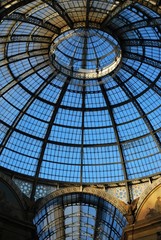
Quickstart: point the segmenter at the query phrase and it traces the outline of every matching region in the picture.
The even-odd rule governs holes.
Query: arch
[[[124,215],[126,215],[127,211],[127,204],[126,204],[122,201],[111,195],[103,190],[96,187],[83,187],[85,188],[79,187],[68,187],[66,188],[60,189],[53,192],[48,195],[44,198],[38,202],[37,207],[37,211],[38,211],[46,204],[51,200],[54,198],[67,194],[74,193],[86,193],[94,195],[101,198],[110,203],[115,207]]]
[[[30,205],[32,206],[29,199],[27,200],[20,190],[12,180],[12,179],[2,173],[0,173],[0,225],[0,239],[16,240],[35,239],[34,236],[36,235],[36,231],[35,227],[32,222],[34,214],[32,210],[31,208],[30,210]]]
[[[13,181],[6,175],[1,172],[0,173],[0,182],[4,183],[10,190],[16,198],[23,209],[27,208],[26,207],[26,204],[23,193],[21,191]]]
[[[157,212],[155,208],[155,205],[157,201],[157,198],[161,198],[161,177],[147,187],[143,193],[142,193],[138,202],[138,205],[136,215],[136,221],[144,219],[149,216],[149,217],[152,216],[153,217],[157,216]]]
[[[126,217],[116,206],[122,205],[121,201],[116,199],[108,194],[102,189],[97,189],[97,187],[85,187],[83,190],[82,187],[69,187],[56,191],[50,194],[45,198],[39,201],[38,202],[38,208],[35,215],[34,223],[37,228],[37,236],[42,240],[52,236],[52,239],[58,239],[56,240],[67,239],[72,239],[73,236],[80,239],[85,236],[91,239],[121,239],[122,232],[127,223]],[[124,212],[123,208],[122,206],[122,211]]]

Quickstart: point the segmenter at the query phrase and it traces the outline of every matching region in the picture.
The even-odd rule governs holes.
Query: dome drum
[[[52,44],[50,48],[50,59],[54,67],[59,71],[64,73],[64,74],[73,78],[84,79],[95,79],[100,78],[109,74],[117,68],[121,61],[122,56],[121,55],[121,50],[119,45],[115,38],[109,34],[100,30],[92,28],[77,28],[79,29],[70,30],[63,33],[59,36],[54,39]],[[89,57],[86,55],[89,54]]]

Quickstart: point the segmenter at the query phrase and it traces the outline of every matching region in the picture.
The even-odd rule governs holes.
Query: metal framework
[[[127,179],[128,181],[128,176],[127,174],[125,161],[123,153],[121,144],[118,132],[116,123],[114,117],[113,111],[109,100],[104,86],[102,85],[104,84],[100,84],[100,87],[106,102],[107,106],[108,106],[108,110],[110,114],[111,119],[114,130],[115,135],[119,151],[120,157],[122,164],[124,176],[126,186],[127,194],[127,200],[129,203],[130,199],[130,196],[128,186]]]
[[[42,206],[49,225],[49,236],[53,236],[52,226],[60,219],[55,239],[72,238],[73,234],[77,234],[79,240],[82,236],[90,239],[113,238],[113,234],[119,239],[121,235],[114,227],[114,221],[118,209],[125,215],[125,206],[121,202],[114,199],[103,190],[99,192],[97,184],[102,184],[104,188],[114,189],[114,187],[123,188],[125,193],[124,202],[131,202],[133,198],[133,183],[142,183],[161,175],[161,121],[160,117],[161,101],[161,16],[161,8],[159,3],[145,0],[128,1],[115,1],[109,4],[105,1],[66,1],[44,0],[40,1],[32,0],[19,0],[9,2],[4,0],[0,13],[0,74],[1,84],[2,116],[0,120],[2,137],[1,148],[0,170],[12,177],[27,183],[30,188],[29,197],[33,200],[38,198],[39,186],[44,187],[43,197],[49,193],[47,189],[68,186],[73,186],[71,191],[62,190],[61,194],[55,192],[42,202]],[[77,28],[88,32],[92,29],[111,35],[117,40],[121,50],[119,56],[112,55],[114,60],[113,68],[102,75],[98,68],[98,60],[102,60],[105,49],[114,45],[111,40],[102,45],[99,39],[99,34],[94,35],[87,34],[74,46],[76,40],[74,32]],[[52,48],[55,39],[58,39],[60,51],[57,60],[70,61],[70,70],[55,60],[53,53],[56,49]],[[48,203],[53,207],[53,218],[50,223],[47,215],[49,214]],[[111,215],[109,208],[113,207],[112,214],[113,220],[105,219],[104,212]],[[38,214],[34,224],[39,225],[39,221],[43,223],[43,218]],[[74,71],[73,64],[79,69],[83,68],[87,74]],[[109,234],[101,229],[101,225],[110,229]],[[84,187],[93,183],[95,187],[91,190]],[[77,233],[73,226],[77,217]],[[88,224],[81,219],[88,217]],[[90,207],[94,211],[94,217],[90,213]],[[122,227],[126,224],[120,222],[117,224]],[[61,36],[65,36],[65,41],[61,41]],[[112,60],[107,52],[107,60]],[[69,215],[64,211],[69,207]],[[67,234],[66,227],[72,229]],[[90,76],[90,67],[94,69]],[[76,60],[80,59],[80,67]],[[69,201],[64,198],[69,195]],[[71,224],[67,224],[66,217]]]
[[[6,135],[6,136],[3,141],[2,144],[2,146],[4,146],[8,140],[12,133],[16,127],[18,123],[21,119],[23,116],[25,112],[31,105],[34,101],[37,96],[37,94],[41,93],[43,90],[48,84],[49,83],[52,81],[56,73],[53,73],[47,80],[43,82],[40,86],[30,98],[27,103],[17,117],[14,122],[12,126],[12,130],[11,128]],[[3,149],[2,147],[1,152]]]
[[[127,51],[123,53],[123,57],[130,59],[135,60],[146,63],[150,65],[159,69],[161,68],[161,62],[157,60],[151,59],[153,58],[143,56],[139,54],[135,53],[127,52]]]
[[[1,8],[0,13],[1,13],[0,16],[0,20],[2,20],[6,15],[11,13],[11,12],[16,10],[18,8],[25,5],[26,4],[33,2],[35,1],[33,0],[16,0],[18,1],[14,2],[14,4],[9,4],[7,3]],[[6,7],[7,6],[9,7]]]
[[[104,237],[112,239],[115,237],[120,238],[121,234],[121,229],[126,223],[126,221],[122,214],[109,202],[104,201],[102,198],[99,198],[95,195],[91,195],[88,193],[80,193],[71,193],[54,198],[47,203],[49,204],[42,206],[42,207],[37,214],[34,221],[37,226],[41,223],[42,228],[38,228],[40,229],[38,235],[40,239],[44,239],[46,234],[44,234],[47,230],[50,236],[55,239],[65,239],[68,237],[77,237],[79,240],[83,237],[87,237],[91,239],[99,239]],[[52,213],[53,215],[52,222],[48,225],[43,226],[42,223],[46,218],[47,222],[49,217],[49,220]],[[59,209],[63,208],[64,218],[59,217],[59,222],[58,219],[57,213],[61,214]],[[119,227],[113,227],[113,220]],[[60,233],[64,229],[63,235]],[[93,209],[93,213],[91,213],[91,209]],[[62,229],[61,225],[65,225]],[[86,218],[89,218],[87,223]],[[56,227],[52,230],[54,225]],[[105,231],[106,228],[109,231]]]
[[[48,54],[48,50],[46,47],[45,49],[37,50],[32,50],[32,51],[19,54],[17,54],[12,57],[12,56],[6,59],[1,60],[0,63],[0,67],[2,67],[10,63],[14,63],[14,62],[26,59],[33,56],[45,55]]]
[[[58,27],[54,26],[50,23],[49,22],[45,22],[42,20],[38,18],[31,16],[27,16],[23,14],[19,13],[11,13],[13,14],[8,15],[10,16],[4,17],[4,21],[5,19],[10,20],[12,20],[24,22],[34,24],[36,26],[42,27],[47,29],[53,32],[53,33],[60,34],[60,29]]]
[[[151,9],[159,14],[161,14],[161,8],[159,7],[158,6],[157,1],[156,1],[155,5],[153,0],[153,2],[148,0],[147,1],[145,0],[136,0],[134,1],[128,0],[124,1],[120,1],[119,5],[113,9],[110,13],[104,20],[102,23],[102,27],[106,28],[105,27],[111,23],[109,22],[113,20],[112,19],[116,16],[123,10],[129,6],[134,4],[135,3],[140,3],[142,5],[147,7]]]
[[[130,99],[133,99],[133,102],[140,115],[143,119],[146,125],[149,130],[150,133],[154,139],[155,142],[159,150],[160,152],[161,150],[161,144],[159,139],[151,123],[147,117],[145,113],[141,107],[138,103],[136,99],[134,99],[132,94],[129,90],[122,82],[119,78],[117,75],[117,77],[115,76],[116,81],[119,83],[124,90],[127,95]]]
[[[131,67],[130,67],[125,63],[123,63],[122,66],[123,69],[131,74],[136,77],[148,86],[160,96],[161,96],[161,88],[155,85],[157,84],[155,84],[160,78],[160,74],[157,76],[156,81],[153,82],[148,78],[142,74],[138,72],[138,71]]]
[[[51,131],[52,126],[54,122],[58,111],[62,100],[65,93],[67,89],[70,82],[70,78],[67,78],[62,88],[61,94],[59,96],[59,98],[58,98],[54,109],[52,115],[47,129],[46,132],[43,144],[42,145],[41,151],[40,154],[39,160],[35,174],[35,179],[38,179],[41,166],[43,160],[44,154],[46,147],[47,142]],[[34,198],[36,187],[36,183],[37,183],[35,180],[35,184],[34,184],[31,196],[31,198],[35,199]]]
[[[125,45],[128,46],[143,46],[152,47],[156,47],[160,48],[161,46],[161,42],[158,40],[141,39],[140,39],[132,39],[128,40],[124,40]],[[120,44],[123,45],[123,42]]]
[[[40,43],[38,42],[45,43],[51,43],[51,37],[35,35],[34,36],[18,35],[14,34],[16,35],[7,36],[9,35],[5,36],[1,36],[0,41],[0,43],[4,43],[6,44],[14,42],[35,42]]]
[[[149,26],[149,21],[150,21],[150,26],[156,27],[160,25],[161,25],[161,18],[159,17],[158,18],[154,18],[154,19],[146,21],[148,20],[145,20],[140,21],[132,23],[131,23],[123,27],[122,27],[119,29],[117,31],[118,34],[122,34],[124,33],[132,30],[132,31],[136,30],[140,28],[143,28]]]
[[[73,23],[69,16],[68,15],[58,2],[59,1],[51,0],[42,0],[43,2],[47,4],[55,10],[65,21],[70,28],[74,27],[73,26]]]

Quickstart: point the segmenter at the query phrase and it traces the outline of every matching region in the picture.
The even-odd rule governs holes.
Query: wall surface
[[[149,189],[147,188],[140,198],[141,198],[142,202],[139,206],[135,215],[135,222],[132,224],[126,225],[128,226],[124,229],[124,233],[122,239],[123,240],[161,240],[161,187],[160,180],[158,180],[158,184],[155,183],[150,186]]]
[[[0,181],[0,240],[34,240],[35,232],[35,228],[32,223],[32,217],[33,217],[30,209],[29,206],[22,204],[21,199],[19,198],[22,194],[17,195],[16,191],[8,184],[3,181]]]

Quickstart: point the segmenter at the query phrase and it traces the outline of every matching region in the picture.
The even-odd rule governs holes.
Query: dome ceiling
[[[161,19],[159,14],[160,8],[156,8],[156,12],[137,2],[129,6],[117,1],[43,1],[37,0],[20,7],[23,1],[16,1],[15,5],[11,6],[7,2],[3,7],[4,18],[0,25],[0,68],[1,90],[1,156],[0,166],[19,174],[23,174],[35,179],[82,183],[104,183],[125,181],[143,178],[161,173],[161,42]],[[149,2],[151,9],[155,8]],[[8,12],[11,7],[13,12]]]

